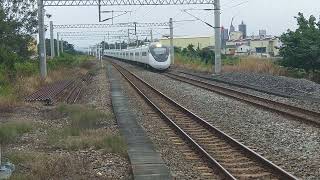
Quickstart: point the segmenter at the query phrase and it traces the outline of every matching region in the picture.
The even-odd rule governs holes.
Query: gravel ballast
[[[183,83],[171,79],[158,73],[155,73],[138,68],[131,65],[124,64],[131,69],[140,77],[144,79],[167,95],[195,113],[206,119],[212,124],[246,145],[252,148],[265,157],[286,170],[303,179],[317,179],[320,175],[320,134],[319,127],[317,127],[287,118],[275,113],[270,112],[208,91]]]
[[[306,96],[318,98],[320,99],[320,84],[304,79],[298,79],[281,76],[275,76],[264,74],[251,73],[237,72],[233,72],[229,73],[225,73],[219,76],[218,77],[224,80],[236,82],[241,84],[254,86],[262,88],[266,88],[272,91],[280,92],[285,93],[289,95],[296,96],[302,96],[302,97]]]
[[[81,98],[82,104],[86,104],[92,106],[96,109],[106,113],[113,113],[111,98],[111,86],[108,78],[106,72],[105,65],[104,67],[97,71],[97,75],[93,77],[91,84],[87,86]],[[130,163],[128,158],[112,153],[106,153],[108,154],[100,155],[100,159],[93,161],[101,165],[95,167],[95,171],[104,178],[109,179],[132,179],[131,174],[131,168]],[[120,133],[116,121],[115,117],[110,119],[104,123],[105,129],[115,135],[119,135]],[[84,151],[81,153],[90,153],[90,151]]]
[[[203,78],[193,76],[188,74],[181,73],[178,75],[184,76],[190,78],[198,79],[207,83],[231,89],[245,93],[274,101],[283,103],[299,107],[303,109],[306,109],[317,112],[320,112],[320,103],[315,99],[311,102],[310,99],[312,97],[306,98],[307,97],[302,98],[299,96],[298,98],[290,97],[292,98],[287,97],[283,97],[272,94],[254,90],[249,88],[247,88],[231,85],[224,83],[210,80]],[[269,92],[273,90],[263,89]]]
[[[171,174],[174,179],[189,180],[201,179],[201,172],[195,167],[200,167],[207,166],[200,160],[191,160],[186,158],[181,149],[181,146],[187,146],[185,145],[177,145],[172,142],[167,134],[163,128],[168,128],[169,126],[155,114],[150,112],[154,112],[151,108],[140,96],[126,80],[120,77],[121,75],[113,69],[113,74],[119,78],[116,79],[121,79],[121,83],[123,87],[123,91],[127,96],[129,100],[128,104],[131,108],[132,112],[134,112],[137,116],[138,123],[143,127],[145,131],[152,141],[156,150],[160,152],[162,158],[170,170]],[[219,179],[217,175],[212,179]]]

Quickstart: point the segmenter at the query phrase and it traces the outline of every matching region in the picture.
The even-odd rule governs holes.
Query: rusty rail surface
[[[47,105],[56,103],[57,102],[75,103],[78,99],[85,84],[87,84],[91,81],[92,77],[93,76],[88,73],[87,74],[71,80],[64,80],[53,83],[45,86],[41,88],[35,92],[25,98],[25,101],[29,102],[33,102],[37,101],[46,103]]]

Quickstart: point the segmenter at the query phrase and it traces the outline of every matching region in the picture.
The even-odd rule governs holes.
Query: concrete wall
[[[174,38],[173,42],[175,47],[177,47],[186,48],[189,44],[193,44],[195,49],[198,47],[201,49],[202,49],[209,46],[214,46],[215,41],[213,36],[205,36],[203,37],[174,37]],[[166,38],[163,38],[158,41],[164,45],[170,46],[170,40]]]

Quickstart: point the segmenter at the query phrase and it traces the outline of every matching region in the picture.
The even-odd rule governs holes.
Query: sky
[[[296,29],[296,21],[294,18],[300,11],[306,16],[314,15],[318,19],[320,15],[320,0],[229,0],[221,0],[222,9],[221,16],[221,25],[229,29],[232,17],[234,17],[234,24],[237,29],[242,20],[247,26],[248,35],[258,34],[259,29],[266,29],[268,35],[272,35],[279,36],[288,29]],[[103,7],[102,10],[127,11],[132,11],[132,12],[114,19],[114,23],[137,22],[168,22],[170,17],[175,21],[182,21],[174,23],[174,36],[201,36],[214,35],[214,30],[201,21],[183,21],[184,20],[194,20],[195,18],[184,12],[185,9],[196,9],[213,8],[213,5],[200,5],[166,6],[157,6],[153,5],[147,6],[124,6],[118,7],[114,6]],[[46,13],[53,15],[49,20],[46,17],[45,24],[52,20],[54,24],[98,24],[98,7],[46,7]],[[206,22],[213,25],[214,21],[213,11],[193,10],[188,10],[188,12]],[[86,47],[99,42],[102,37],[96,38],[92,37],[86,40],[80,40],[64,39],[80,47]],[[69,31],[110,31],[121,30],[121,28],[113,28],[111,29],[58,29],[54,32]],[[169,33],[169,29],[152,27],[153,31],[155,37],[160,37]],[[102,14],[102,18],[109,18],[111,14]],[[142,30],[151,29],[149,28],[139,28]],[[111,23],[111,21],[107,21],[103,23]]]

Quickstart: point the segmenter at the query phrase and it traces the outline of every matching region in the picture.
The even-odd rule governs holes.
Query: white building
[[[226,43],[226,49],[225,51],[226,55],[246,55],[244,54],[260,56],[269,57],[279,56],[279,48],[281,47],[281,43],[279,39],[276,37],[269,36],[265,37],[256,36],[252,36],[245,39],[231,40]]]
[[[242,56],[247,56],[251,54],[251,47],[245,44],[242,45],[238,46],[237,47],[235,53],[235,55]]]
[[[237,40],[242,39],[243,35],[243,33],[239,31],[233,31],[235,32],[230,32],[230,40]]]

